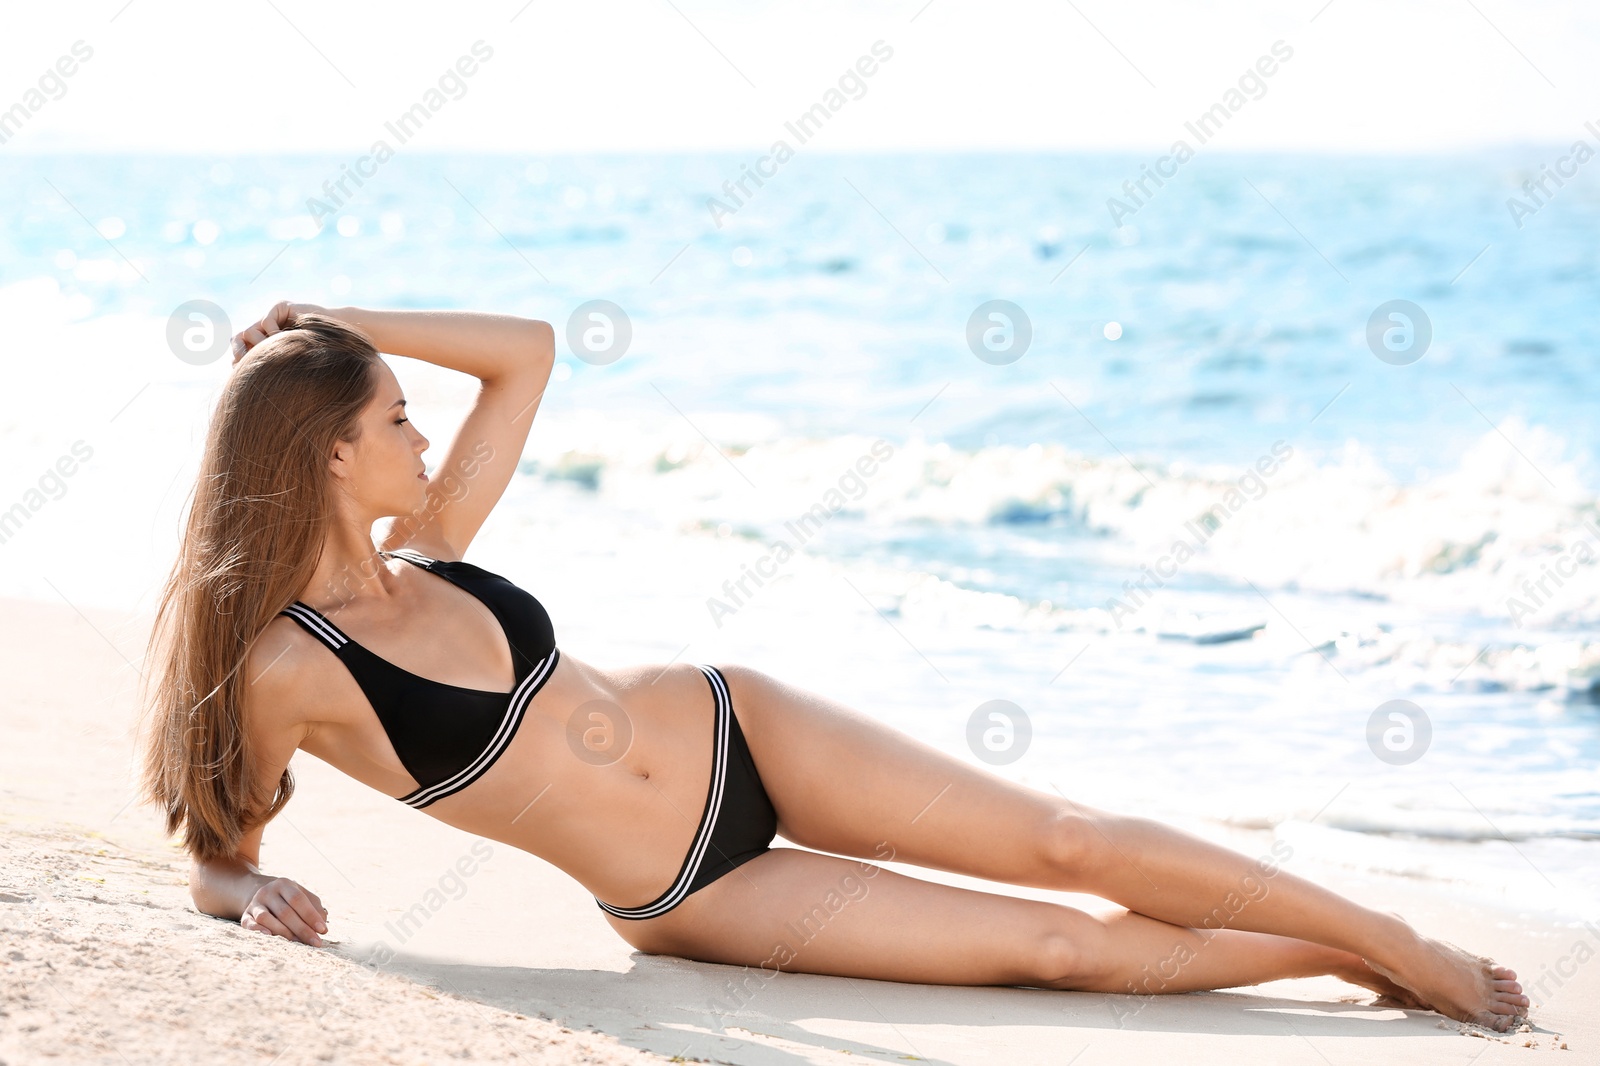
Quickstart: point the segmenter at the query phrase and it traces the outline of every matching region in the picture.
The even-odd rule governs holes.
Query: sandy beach
[[[0,37],[0,304],[8,404],[0,431],[0,1064],[837,1063],[1095,1066],[1600,1063],[1600,391],[1594,340],[1600,118],[1573,111],[1600,44],[1600,20],[1579,3],[1387,7],[1381,24],[1354,4],[725,4],[384,6],[117,4],[18,6]],[[1507,1034],[1453,1021],[1329,976],[1186,994],[1132,994],[1309,969],[1309,965],[1188,966],[1204,934],[1118,956],[1121,933],[1071,913],[902,885],[914,899],[961,899],[941,915],[896,904],[890,876],[807,887],[791,870],[827,861],[781,853],[746,865],[698,910],[761,941],[690,934],[638,942],[915,977],[920,946],[972,977],[1107,972],[1126,994],[874,981],[697,962],[633,950],[591,893],[533,846],[601,892],[650,881],[685,799],[703,799],[709,840],[681,851],[691,869],[768,809],[687,755],[723,749],[725,692],[707,670],[708,747],[634,681],[692,665],[745,673],[750,762],[785,826],[813,843],[1112,893],[1168,919],[1308,931],[1444,994],[1404,960],[1409,933],[1303,891],[1242,914],[1280,868],[1515,972],[1532,1006]],[[144,658],[154,613],[172,576],[208,581],[205,603],[236,619],[238,583],[278,573],[352,628],[297,614],[355,673],[324,663],[363,729],[329,728],[328,690],[309,684],[306,746],[292,755],[293,797],[263,832],[259,871],[304,885],[329,912],[317,947],[201,913],[189,895],[190,854],[137,795]],[[509,581],[494,635],[446,617],[474,584],[397,559],[386,598],[345,583],[344,564],[426,509],[435,521],[406,544]],[[892,740],[837,728],[809,693],[1015,787],[965,797],[949,761],[895,762]],[[359,327],[383,358],[358,421],[354,339],[325,323],[256,351],[295,306]],[[1127,918],[1113,901],[886,863],[898,875]],[[1165,823],[1257,861],[1261,879],[1180,848],[1137,818]],[[237,725],[180,716],[194,765],[212,766]],[[226,669],[204,639],[179,646],[205,667],[169,690],[198,698]],[[492,772],[506,791],[433,806]],[[590,696],[648,711],[599,723]],[[518,682],[488,685],[503,636]],[[1092,816],[1025,833],[1071,803]]]
[[[183,853],[163,837],[152,811],[130,804],[134,671],[147,620],[109,611],[8,599],[0,651],[8,684],[0,759],[0,933],[4,977],[0,1014],[0,1062],[420,1063],[446,1060],[601,1063],[688,1061],[765,1064],[907,1061],[965,1064],[1033,1062],[1495,1062],[1531,1051],[1565,1051],[1573,1062],[1600,1061],[1600,1029],[1592,1010],[1600,985],[1594,958],[1600,935],[1571,916],[1492,906],[1463,885],[1360,874],[1297,857],[1296,868],[1364,901],[1398,910],[1423,929],[1515,965],[1535,1002],[1531,1026],[1499,1035],[1427,1014],[1369,1007],[1370,995],[1330,978],[1150,999],[1025,989],[937,987],[786,974],[731,996],[739,969],[635,953],[611,931],[581,887],[536,857],[469,837],[393,803],[301,752],[294,761],[300,791],[264,838],[263,869],[295,877],[318,892],[331,912],[329,945],[320,950],[256,934],[196,912],[187,895]],[[1019,893],[1104,909],[1102,902],[1018,889]],[[1248,850],[1271,837],[1216,838]]]

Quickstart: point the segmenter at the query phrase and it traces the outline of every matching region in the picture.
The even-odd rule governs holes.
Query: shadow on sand
[[[1189,993],[1146,997],[1003,987],[937,986],[762,971],[634,952],[628,972],[467,965],[399,952],[383,969],[462,997],[514,1013],[549,1018],[568,1028],[608,1033],[627,1045],[663,1056],[765,1066],[786,1066],[815,1060],[817,1052],[839,1053],[896,1063],[917,1060],[948,1066],[1027,1061],[1042,1053],[1051,1061],[1068,1062],[1106,1030],[1296,1039],[1455,1035],[1438,1027],[1442,1016],[1346,1002],[1280,998],[1241,991]],[[359,960],[365,951],[341,951]]]

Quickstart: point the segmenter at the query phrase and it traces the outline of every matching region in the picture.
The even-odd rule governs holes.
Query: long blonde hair
[[[245,664],[252,644],[274,617],[297,598],[312,579],[335,515],[335,486],[328,464],[336,441],[355,441],[360,435],[360,415],[375,394],[378,351],[362,331],[325,315],[306,312],[283,323],[283,332],[249,352],[232,373],[213,412],[177,559],[163,587],[147,649],[139,702],[147,717],[141,750],[140,801],[160,806],[168,835],[183,832],[183,846],[199,861],[233,856],[245,831],[277,815],[295,790],[293,776],[286,768],[269,796],[253,795],[251,744],[244,716]]]

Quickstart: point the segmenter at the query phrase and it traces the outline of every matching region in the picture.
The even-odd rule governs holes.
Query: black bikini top
[[[487,770],[509,746],[532,699],[553,672],[559,659],[551,619],[537,599],[505,578],[464,561],[434,560],[408,549],[380,554],[396,556],[451,581],[485,604],[496,618],[511,650],[516,678],[511,693],[472,689],[428,679],[405,670],[358,645],[322,614],[299,600],[283,611],[328,647],[347,666],[370,703],[404,767],[420,786],[399,800],[419,809],[467,787]]]

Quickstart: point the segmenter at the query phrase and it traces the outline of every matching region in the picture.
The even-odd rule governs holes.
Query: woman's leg
[[[903,876],[868,863],[791,848],[777,848],[739,867],[743,876],[723,876],[662,918],[642,922],[608,919],[627,940],[643,951],[759,968],[755,984],[779,970],[921,983],[1026,986],[1146,995],[1251,985],[1282,978],[1336,974],[1386,993],[1394,989],[1347,952],[1291,938],[1234,930],[1196,931],[1125,911],[1099,918],[1063,905],[943,885]],[[748,989],[751,981],[741,977],[730,984]]]
[[[1117,815],[1014,783],[939,751],[827,698],[745,667],[720,664],[764,784],[779,815],[781,835],[808,848],[867,858],[886,858],[1008,883],[1091,893],[1147,916],[1176,926],[1246,930],[1308,941],[1353,954],[1451,1016],[1503,1029],[1528,1005],[1512,971],[1418,934],[1396,916],[1367,908],[1277,867],[1275,855],[1259,861],[1149,819]]]

